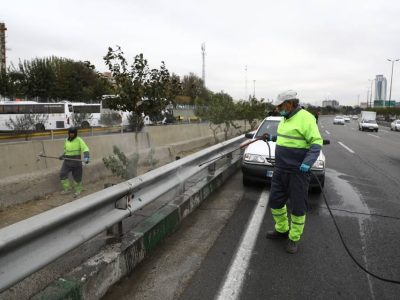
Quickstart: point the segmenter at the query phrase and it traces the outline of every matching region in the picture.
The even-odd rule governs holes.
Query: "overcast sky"
[[[182,76],[192,72],[202,76],[201,42],[206,42],[206,86],[213,91],[225,91],[237,99],[246,97],[246,64],[247,66],[247,93],[252,95],[255,79],[255,93],[258,98],[274,99],[281,90],[292,89],[297,91],[301,100],[315,104],[326,99],[336,99],[342,104],[355,105],[360,94],[360,102],[365,102],[370,84],[368,80],[380,73],[387,77],[389,91],[391,64],[386,58],[400,58],[400,0],[338,0],[334,1],[314,0],[268,0],[226,1],[208,0],[190,1],[168,0],[164,1],[114,0],[80,0],[56,1],[0,0],[0,21],[5,22],[7,27],[8,62],[54,55],[80,60],[90,60],[99,71],[107,71],[102,59],[109,46],[120,45],[131,63],[135,54],[143,53],[152,67],[158,67],[163,59],[169,71]],[[392,99],[400,99],[400,61],[394,67]]]

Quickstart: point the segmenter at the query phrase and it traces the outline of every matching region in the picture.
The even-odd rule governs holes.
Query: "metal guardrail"
[[[134,212],[164,195],[179,194],[184,190],[184,186],[195,176],[202,178],[207,178],[208,168],[216,162],[203,163],[238,149],[240,144],[245,138],[241,136],[213,146],[127,181],[79,199],[4,228],[0,230],[0,293],[30,275],[44,267],[61,256],[130,216]]]

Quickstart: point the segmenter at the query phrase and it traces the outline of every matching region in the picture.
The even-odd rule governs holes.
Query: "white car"
[[[400,131],[400,119],[396,120],[395,119],[392,123],[391,122],[390,129],[396,131]]]
[[[348,116],[344,116],[344,121],[346,122],[350,122],[350,117]]]
[[[362,119],[359,123],[359,130],[362,131],[367,130],[374,131],[378,132],[379,127],[376,121],[377,120],[370,120]]]
[[[344,125],[345,121],[343,116],[336,116],[333,121],[333,122],[334,125],[338,124],[340,125]]]
[[[243,177],[243,185],[249,185],[253,183],[270,183],[274,171],[275,153],[275,147],[276,143],[272,141],[267,142],[259,140],[247,146],[244,153],[241,166]],[[255,139],[266,133],[276,136],[279,123],[282,117],[266,117],[255,132],[248,133],[244,136],[250,139]],[[321,150],[321,152],[317,160],[310,170],[318,177],[319,181],[323,188],[325,179],[325,157]],[[317,191],[321,191],[320,187],[314,176],[311,176],[310,187]],[[269,147],[271,152],[269,154]],[[324,143],[328,143],[325,140]]]
[[[358,120],[358,116],[357,115],[353,115],[352,118],[354,120]]]

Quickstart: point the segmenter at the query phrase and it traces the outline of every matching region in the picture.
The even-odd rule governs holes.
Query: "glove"
[[[60,157],[59,155],[59,160],[64,160],[64,155],[63,153]]]
[[[84,152],[84,156],[83,161],[85,164],[88,164],[90,160],[89,152]]]
[[[302,163],[300,167],[300,171],[303,172],[309,172],[310,168],[310,166],[306,164]]]

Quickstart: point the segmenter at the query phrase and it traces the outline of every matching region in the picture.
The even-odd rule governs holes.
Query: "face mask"
[[[289,112],[283,109],[284,110],[280,110],[279,113],[281,116],[285,116],[284,117],[289,115]]]

